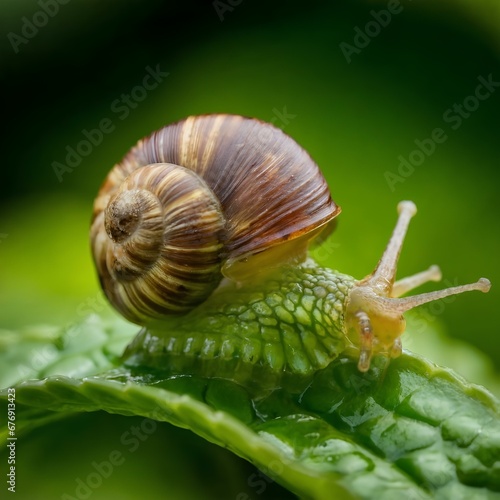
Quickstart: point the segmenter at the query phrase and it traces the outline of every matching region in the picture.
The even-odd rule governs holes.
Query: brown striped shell
[[[223,274],[235,280],[258,271],[253,255],[272,255],[271,259],[259,259],[259,267],[273,260],[286,260],[288,255],[305,252],[308,242],[341,211],[331,199],[327,184],[313,160],[294,140],[272,125],[254,119],[230,115],[206,115],[192,117],[165,127],[139,142],[111,171],[104,182],[95,201],[91,232],[92,251],[103,289],[111,303],[128,319],[139,324],[146,324],[165,315],[186,312],[205,300],[219,284]],[[281,245],[285,242],[297,242],[296,247]]]

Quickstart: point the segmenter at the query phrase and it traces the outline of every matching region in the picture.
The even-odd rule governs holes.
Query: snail
[[[391,358],[402,354],[401,336],[405,329],[404,312],[425,303],[471,290],[488,291],[491,283],[483,277],[475,283],[408,297],[400,297],[423,283],[442,279],[438,266],[395,282],[397,263],[409,223],[416,212],[415,204],[405,200],[398,205],[399,218],[387,247],[374,272],[361,280],[320,266],[308,255],[308,248],[331,231],[340,209],[332,199],[325,179],[308,153],[280,129],[256,119],[233,115],[217,114],[190,117],[167,126],[140,141],[108,174],[95,200],[91,229],[92,254],[104,293],[115,308],[129,320],[144,327],[128,347],[123,358],[130,363],[179,373],[190,372],[250,379],[260,371],[275,381],[287,375],[307,376],[324,367],[347,349],[356,351],[359,371],[366,372],[375,353]]]

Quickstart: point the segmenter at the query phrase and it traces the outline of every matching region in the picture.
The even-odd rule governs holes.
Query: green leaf
[[[110,413],[142,416],[184,427],[254,463],[265,473],[298,495],[308,498],[445,498],[500,498],[500,405],[485,389],[469,384],[449,370],[438,367],[411,353],[389,363],[383,358],[377,358],[370,372],[362,374],[356,369],[356,359],[347,352],[314,376],[305,390],[295,393],[279,389],[256,394],[229,380],[188,376],[166,376],[160,372],[144,372],[119,365],[119,355],[137,328],[118,320],[111,322],[94,316],[64,332],[49,328],[29,330],[15,336],[10,332],[0,333],[0,343],[4,348],[0,375],[2,416],[7,414],[8,387],[16,387],[16,436],[21,436],[30,429],[78,412],[105,410]],[[32,379],[21,382],[20,365],[30,369]],[[0,436],[4,441],[9,435],[3,419]],[[40,361],[40,353],[52,353]]]

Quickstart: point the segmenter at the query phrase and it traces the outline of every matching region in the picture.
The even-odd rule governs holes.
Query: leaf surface
[[[366,375],[357,371],[355,356],[347,352],[313,377],[305,389],[295,393],[279,389],[256,394],[229,380],[188,376],[166,376],[160,372],[147,372],[122,366],[118,356],[137,329],[119,320],[107,321],[93,316],[70,330],[36,329],[16,335],[4,331],[0,337],[2,347],[0,379],[2,407],[8,405],[7,387],[14,387],[16,394],[16,435],[22,435],[30,429],[77,412],[103,411],[125,415],[138,415],[184,427],[254,463],[265,473],[303,498],[402,498],[500,498],[500,413],[498,401],[483,388],[468,383],[455,374],[408,352],[390,363],[379,357]],[[5,421],[0,435],[4,441],[9,436]],[[22,380],[28,369],[30,380]]]

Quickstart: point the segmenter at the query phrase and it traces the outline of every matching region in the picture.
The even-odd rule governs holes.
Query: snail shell
[[[305,150],[278,128],[255,119],[229,115],[206,115],[193,117],[165,127],[139,142],[111,171],[104,182],[95,201],[91,231],[91,247],[103,290],[112,304],[128,319],[139,324],[147,324],[166,315],[186,312],[203,302],[219,284],[223,275],[237,281],[279,261],[305,255],[308,244],[341,210],[332,200],[328,187],[318,167]]]

